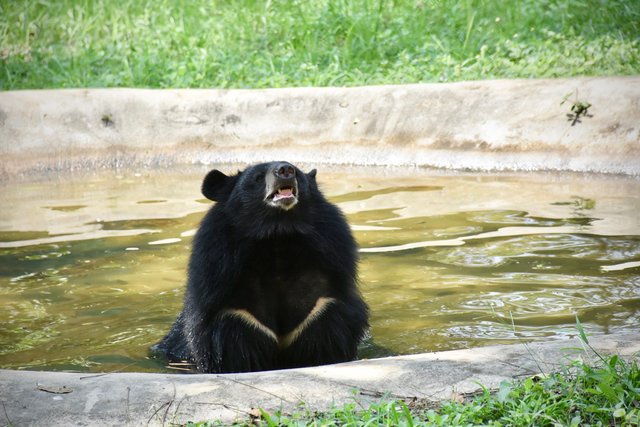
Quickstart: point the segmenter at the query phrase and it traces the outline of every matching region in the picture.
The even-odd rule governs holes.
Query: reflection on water
[[[575,315],[591,333],[638,327],[640,316],[640,180],[632,178],[551,174],[473,174],[412,170],[321,168],[318,176],[325,193],[345,211],[361,247],[360,286],[370,306],[373,342],[363,346],[362,356],[411,353],[575,335]],[[165,334],[181,307],[185,273],[192,235],[209,204],[198,192],[205,169],[195,168],[176,172],[106,173],[71,177],[61,182],[47,181],[0,184],[3,206],[0,222],[0,367],[86,371],[162,371],[163,365],[147,357],[147,348]]]

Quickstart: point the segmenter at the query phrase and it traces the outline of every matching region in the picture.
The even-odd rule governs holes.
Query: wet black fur
[[[298,203],[290,210],[275,208],[265,203],[265,175],[273,172],[276,162],[256,165],[229,177],[214,169],[203,181],[202,191],[205,196],[217,202],[205,216],[194,239],[183,309],[169,333],[154,347],[171,361],[188,360],[201,372],[237,372],[319,365],[353,360],[368,325],[368,310],[357,289],[357,250],[347,222],[338,208],[327,201],[316,186],[315,171],[306,174],[296,168],[298,187]],[[283,349],[263,332],[236,317],[220,315],[226,309],[246,309],[278,335],[286,335],[305,319],[319,297],[330,297],[336,300],[288,347]]]

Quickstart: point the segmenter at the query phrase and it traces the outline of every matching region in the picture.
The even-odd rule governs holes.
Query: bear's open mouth
[[[274,202],[282,199],[286,199],[295,198],[296,196],[296,191],[294,187],[283,187],[278,189],[275,193],[273,193],[271,197]]]
[[[281,208],[287,210],[293,207],[298,201],[297,196],[297,190],[296,186],[284,185],[278,188],[267,197],[267,201],[270,205]]]

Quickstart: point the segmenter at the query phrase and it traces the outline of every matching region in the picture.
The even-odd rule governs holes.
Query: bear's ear
[[[207,174],[202,183],[201,191],[204,196],[210,200],[215,201],[219,201],[227,197],[231,188],[229,185],[235,177],[230,177],[226,175],[218,170],[214,169]]]
[[[315,182],[317,173],[317,169],[312,169],[311,171],[307,173],[307,175],[311,180]]]

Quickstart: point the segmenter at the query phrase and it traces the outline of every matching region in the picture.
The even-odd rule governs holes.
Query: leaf
[[[583,327],[579,320],[578,316],[576,314],[576,325],[579,335],[580,338],[583,342],[584,343],[588,345],[590,343],[589,342]]]
[[[615,370],[619,362],[619,357],[616,355],[612,355],[609,362],[609,366],[615,373]]]
[[[507,381],[502,381],[500,385],[500,388],[496,395],[497,400],[501,403],[503,403],[508,400],[507,399],[512,390],[512,385]]]
[[[399,402],[401,403],[401,407],[407,421],[407,425],[410,427],[413,427],[413,417],[408,406],[403,402]]]
[[[37,384],[37,388],[38,390],[50,393],[57,394],[67,394],[72,392],[73,390],[72,388],[65,386],[51,386],[47,385]]]
[[[563,105],[573,93],[574,92],[570,92],[568,93],[563,97],[561,102],[560,105]]]
[[[580,415],[576,415],[571,419],[570,426],[573,427],[575,426],[576,427],[580,426],[582,422]]]
[[[616,418],[621,418],[625,416],[626,414],[626,412],[624,408],[618,408],[620,409],[616,409],[613,413],[613,417]]]
[[[603,381],[601,381],[597,386],[600,390],[611,403],[615,403],[618,401],[618,397],[615,392],[613,388],[607,383]]]
[[[273,427],[271,426],[275,427],[277,425],[273,420],[269,414],[265,410],[261,409],[259,409],[260,414],[262,419],[266,421],[268,426]]]

